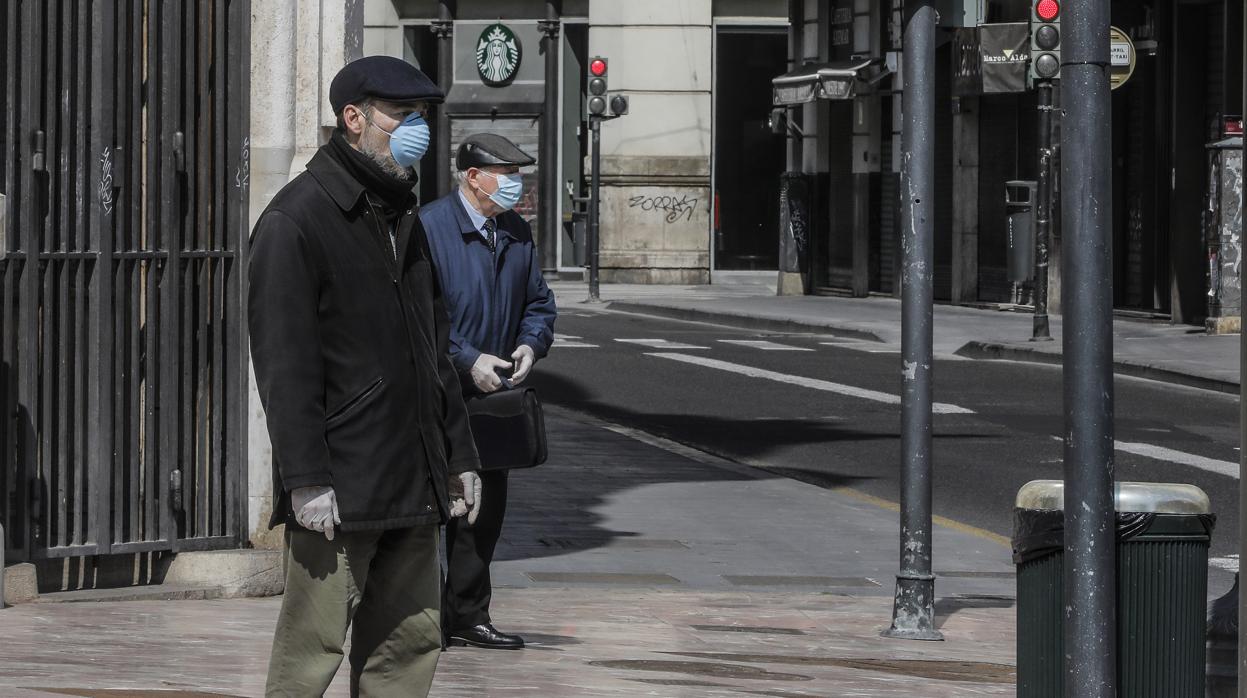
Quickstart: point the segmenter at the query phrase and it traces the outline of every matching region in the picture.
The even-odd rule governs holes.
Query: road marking
[[[711,347],[674,342],[664,339],[615,339],[616,342],[639,345],[651,348],[677,350],[708,349]]]
[[[744,365],[696,356],[674,353],[648,353],[645,355],[657,357],[767,380],[889,404],[899,405],[901,401],[900,397],[886,393],[822,380],[780,373]],[[933,404],[933,412],[939,414],[973,414],[973,411],[959,406],[938,402]]]
[[[1214,473],[1237,478],[1239,474],[1239,464],[1235,462],[1225,461],[1209,458],[1150,444],[1116,441],[1115,449],[1125,452],[1146,457],[1190,466]]]
[[[1116,450],[1157,460],[1190,466],[1210,472],[1236,478],[1239,476],[1239,464],[1235,462],[1219,460],[1150,444],[1131,442],[1115,441],[1114,445]],[[1063,441],[1062,437],[1053,435],[1052,440]]]
[[[842,348],[865,353],[880,354],[900,354],[902,349],[893,347],[881,346],[877,344],[836,342],[820,342],[821,345]]]
[[[782,344],[765,340],[731,340],[721,339],[717,342],[748,347],[766,351],[814,351],[813,349]]]
[[[578,341],[582,339],[580,336],[564,335],[556,333],[554,337],[553,347],[570,349],[575,348],[598,348],[599,345]]]

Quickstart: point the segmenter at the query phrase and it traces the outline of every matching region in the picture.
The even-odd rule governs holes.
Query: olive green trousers
[[[285,566],[286,585],[272,648],[266,696],[306,698],[325,694],[342,662],[347,631],[351,628],[350,666],[352,695],[368,698],[427,696],[442,647],[440,620],[440,573],[438,555],[438,527],[433,525],[393,530],[339,533],[329,542],[323,534],[289,528],[286,533]]]

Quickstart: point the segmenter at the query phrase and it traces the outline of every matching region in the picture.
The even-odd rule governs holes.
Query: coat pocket
[[[345,402],[328,416],[325,423],[327,431],[341,424],[373,401],[379,394],[383,381],[383,377],[377,377],[370,385]]]

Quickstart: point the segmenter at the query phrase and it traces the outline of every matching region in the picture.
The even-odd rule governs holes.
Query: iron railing
[[[0,192],[7,203],[6,230],[0,230],[0,476],[0,515],[11,560],[236,546],[244,534],[246,355],[243,317],[248,185],[249,8],[247,0],[8,0],[0,10],[0,86],[6,106],[0,113]]]

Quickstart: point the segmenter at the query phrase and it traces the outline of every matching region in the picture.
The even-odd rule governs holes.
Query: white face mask
[[[495,174],[481,170],[480,173],[494,178],[498,184],[497,190],[487,197],[504,210],[511,210],[521,199],[523,187],[522,181],[518,175],[510,176],[503,174]]]

